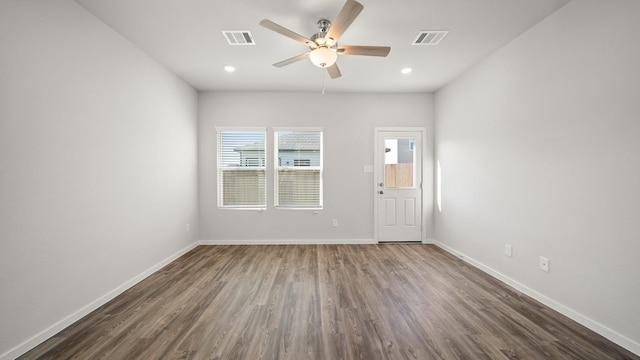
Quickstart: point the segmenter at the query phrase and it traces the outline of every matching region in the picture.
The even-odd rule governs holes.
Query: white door
[[[393,131],[376,129],[375,169],[376,185],[376,233],[378,242],[393,242],[422,241],[422,142],[423,132],[418,130],[412,131]]]

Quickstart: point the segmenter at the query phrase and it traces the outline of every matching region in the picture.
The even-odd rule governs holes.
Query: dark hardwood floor
[[[200,246],[164,268],[26,354],[20,359],[377,359],[636,359],[640,358],[534,300],[514,290],[438,248],[430,245],[389,244],[373,245]]]

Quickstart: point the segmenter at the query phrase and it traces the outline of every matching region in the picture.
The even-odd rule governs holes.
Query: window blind
[[[323,203],[322,190],[322,130],[280,130],[274,132],[275,141],[274,145],[277,161],[273,161],[276,165],[275,178],[275,206],[283,208],[322,208]]]
[[[218,206],[233,208],[266,208],[266,130],[219,130],[217,134],[218,174]]]

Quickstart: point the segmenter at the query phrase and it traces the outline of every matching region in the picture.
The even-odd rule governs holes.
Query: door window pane
[[[413,138],[385,138],[385,165],[384,169],[385,175],[385,188],[415,188],[414,174],[415,160],[415,142]]]

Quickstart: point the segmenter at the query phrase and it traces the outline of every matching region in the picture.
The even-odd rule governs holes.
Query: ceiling
[[[258,25],[265,18],[307,37],[317,32],[316,23],[321,18],[334,19],[344,4],[344,0],[274,0],[270,1],[248,0],[219,1],[213,0],[75,0],[81,5],[196,89],[203,91],[320,91],[324,88],[331,92],[434,92],[489,55],[564,5],[570,0],[406,0],[399,1],[359,0],[365,8],[340,39],[340,45],[362,45],[391,46],[389,57],[339,56],[338,63],[343,76],[332,80],[326,72],[305,60],[280,68],[271,65],[309,50],[304,45]],[[222,34],[223,30],[250,30],[256,44],[249,46],[230,46]],[[411,46],[419,32],[424,30],[449,30],[448,35],[437,45]],[[230,74],[223,69],[227,65],[233,65],[237,70]],[[400,72],[406,66],[414,70],[407,75]]]

